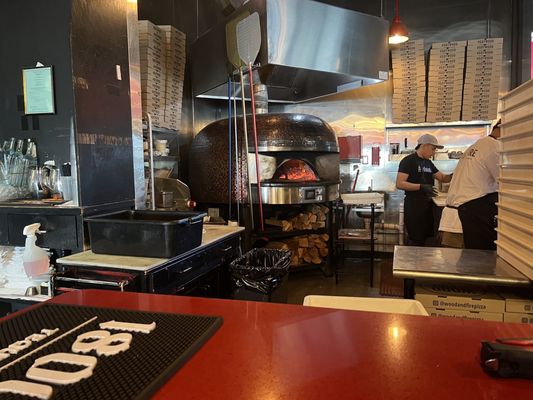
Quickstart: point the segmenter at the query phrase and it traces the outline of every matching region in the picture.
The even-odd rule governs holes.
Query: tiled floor
[[[288,303],[293,304],[302,304],[303,300],[306,295],[328,295],[347,296],[370,297],[380,297],[380,278],[381,264],[386,261],[377,259],[374,264],[374,287],[371,288],[369,284],[369,265],[367,259],[346,259],[344,267],[339,272],[339,282],[335,284],[335,277],[325,277],[320,269],[294,272],[289,275]]]

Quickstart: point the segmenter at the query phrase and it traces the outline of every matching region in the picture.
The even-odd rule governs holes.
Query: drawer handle
[[[221,248],[221,252],[225,253],[233,249],[233,247],[231,246],[226,247],[228,248],[222,249]]]
[[[189,267],[181,271],[180,270],[180,274],[181,274],[185,273],[189,271],[194,267],[192,266]]]
[[[124,287],[129,284],[129,280],[113,281],[107,281],[87,279],[76,278],[62,277],[59,276],[54,279],[57,281],[69,282],[73,282],[85,284],[96,285],[108,286],[119,287],[121,291],[124,291]]]

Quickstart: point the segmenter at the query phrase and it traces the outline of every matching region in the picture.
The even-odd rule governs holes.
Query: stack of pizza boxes
[[[151,115],[153,127],[164,127],[165,95],[165,77],[166,73],[165,56],[165,49],[163,32],[155,25],[149,21],[144,20],[138,22],[139,34],[139,46],[141,73],[142,105],[143,112]]]
[[[185,70],[186,38],[184,33],[169,25],[158,26],[163,33],[163,38],[166,46],[165,59],[166,74],[165,95],[164,118],[165,127],[174,130],[179,130],[181,126],[181,117],[184,77]]]
[[[465,53],[466,41],[457,41],[453,42],[434,43],[431,48],[429,56],[428,89],[428,101],[426,122],[448,122],[460,120],[461,114],[461,110],[463,83],[463,75],[465,59]]]
[[[392,50],[393,78],[392,115],[392,123],[415,123],[424,122],[425,118],[426,74],[424,52],[424,44],[423,40],[413,40],[402,44]]]
[[[512,266],[533,281],[533,248],[531,239],[533,235],[533,80],[529,80],[501,98],[501,111],[500,164],[497,229],[497,254]]]
[[[502,58],[503,38],[491,38],[487,39],[473,40],[468,41],[466,63],[465,79],[463,99],[462,119],[466,121],[473,120],[491,120],[496,118],[498,105],[498,96],[502,63]]]

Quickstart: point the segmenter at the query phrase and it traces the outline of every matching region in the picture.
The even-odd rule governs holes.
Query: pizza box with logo
[[[503,298],[496,293],[482,287],[459,286],[443,284],[437,284],[433,285],[418,285],[415,290],[415,299],[421,302],[425,308],[437,308],[451,310],[458,310],[482,312],[503,313],[505,310],[505,302]]]
[[[498,293],[505,299],[505,312],[512,313],[533,314],[533,294],[526,291],[520,292],[502,292]]]
[[[529,323],[533,324],[533,313],[521,313],[509,312],[505,312],[503,316],[503,320],[504,322],[515,323]]]
[[[449,317],[469,319],[491,321],[503,322],[503,313],[483,312],[470,311],[460,310],[440,309],[434,308],[426,308],[426,310],[430,316],[435,317]]]

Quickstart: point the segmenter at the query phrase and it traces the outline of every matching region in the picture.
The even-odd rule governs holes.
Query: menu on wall
[[[24,110],[26,115],[31,114],[52,114],[55,112],[55,108],[53,84],[53,71],[52,67],[41,67],[22,69],[24,102]]]

